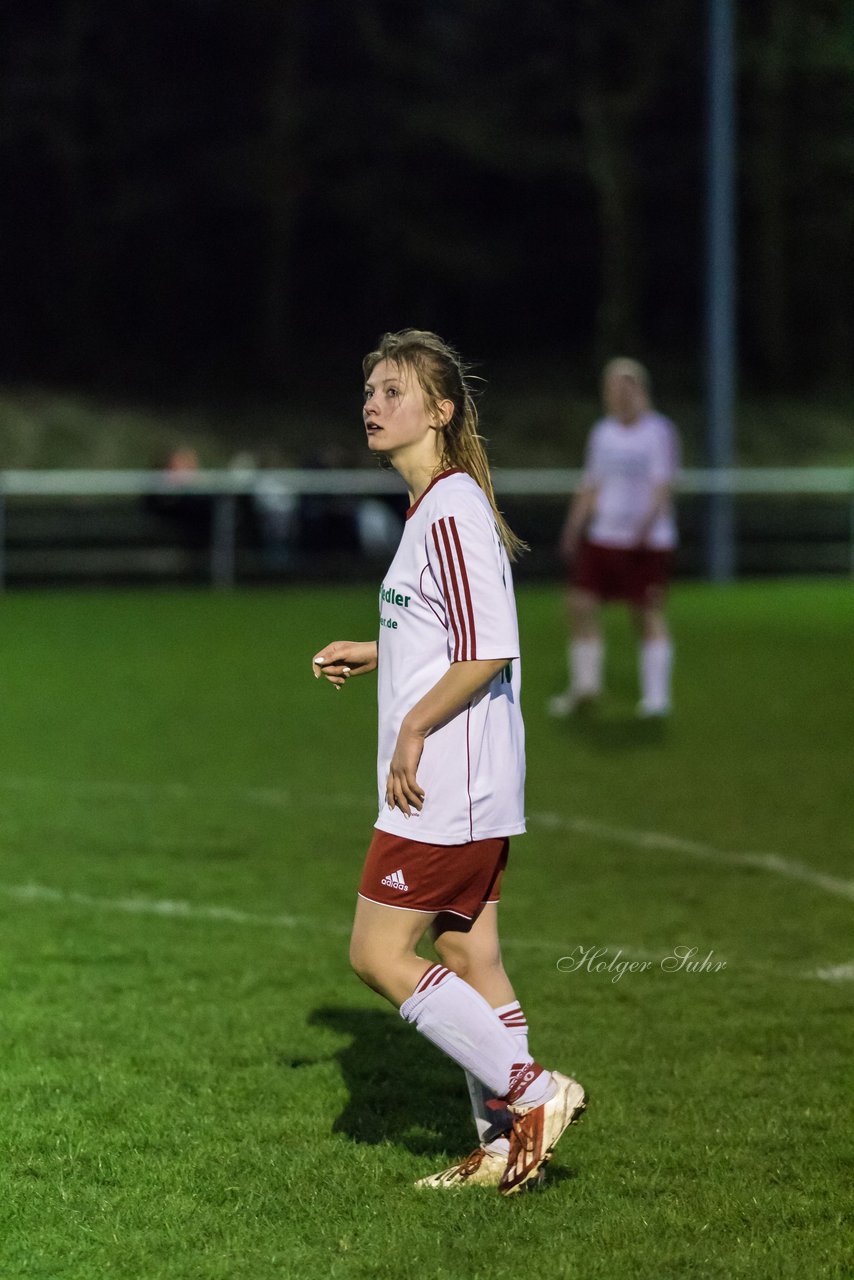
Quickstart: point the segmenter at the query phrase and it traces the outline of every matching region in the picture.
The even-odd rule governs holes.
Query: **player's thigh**
[[[414,953],[415,948],[435,918],[435,913],[406,910],[388,906],[358,897],[350,944],[350,959],[356,971],[381,969],[386,962],[393,963]]]

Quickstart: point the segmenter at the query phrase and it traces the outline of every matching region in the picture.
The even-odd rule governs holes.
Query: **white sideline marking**
[[[753,868],[805,883],[835,896],[854,900],[854,881],[846,881],[775,853],[738,853],[723,851],[704,843],[664,833],[612,826],[593,819],[567,817],[553,812],[528,813],[530,824],[552,830],[567,830],[601,840],[626,844],[636,848],[669,851],[725,865]],[[176,782],[162,783],[139,783],[116,781],[91,781],[14,777],[0,774],[0,786],[10,790],[57,789],[80,795],[103,795],[147,797],[161,795],[176,799],[215,798],[221,800],[231,795],[235,801],[258,806],[285,809],[298,807],[302,800],[286,789],[274,787],[203,789]],[[325,807],[373,809],[366,797],[337,792],[324,798]],[[315,804],[314,798],[306,798],[306,803]]]
[[[230,798],[237,802],[264,807],[283,809],[295,808],[300,802],[288,789],[278,787],[224,788],[202,788],[179,782],[152,783],[106,780],[57,779],[0,775],[0,788],[22,792],[36,790],[59,790],[75,796],[133,797],[143,800],[158,796],[173,800],[222,800]],[[373,807],[370,799],[338,792],[324,797],[324,807],[346,808],[363,807],[369,810]]]
[[[265,915],[225,906],[195,904],[182,900],[154,900],[141,897],[103,898],[74,891],[67,891],[33,883],[21,885],[0,884],[0,892],[6,897],[25,902],[44,902],[62,905],[66,904],[138,915],[150,915],[162,917],[290,929],[302,927],[317,928],[317,922],[312,919],[284,914]],[[331,932],[345,931],[333,925],[324,925]]]
[[[208,793],[202,793],[182,783],[172,782],[153,784],[113,781],[67,779],[2,775],[0,779],[0,786],[8,790],[19,791],[46,789],[61,790],[73,795],[149,796],[153,793],[181,799]]]
[[[350,924],[284,914],[263,914],[230,907],[190,903],[185,900],[161,900],[138,897],[104,898],[75,891],[67,891],[33,883],[19,885],[0,884],[0,895],[20,902],[71,905],[93,910],[103,910],[173,919],[281,929],[295,929],[300,928],[340,936],[350,934]],[[654,953],[627,945],[610,944],[599,949],[606,959],[660,961],[663,953]],[[846,964],[817,968],[801,974],[803,978],[834,982],[854,981],[854,962]],[[505,945],[552,952],[556,957],[565,953],[565,946],[543,939],[521,939],[504,936]],[[763,965],[752,961],[747,965],[736,965],[779,977],[785,976],[777,965]]]
[[[850,981],[854,981],[854,961],[829,967],[816,969],[812,975],[821,980],[831,982]]]
[[[854,882],[834,877],[774,853],[735,853],[723,851],[702,843],[661,833],[615,827],[593,820],[581,818],[568,818],[552,813],[528,814],[529,821],[553,830],[563,829],[607,841],[614,841],[640,848],[677,852],[693,857],[735,866],[752,867],[788,878],[802,881],[831,894],[854,900]]]
[[[19,885],[0,883],[0,895],[20,902],[78,906],[91,909],[193,921],[202,921],[260,927],[289,929],[304,928],[343,936],[350,933],[352,924],[286,914],[264,914],[229,907],[194,904],[184,900],[162,900],[133,896],[118,898],[100,897],[31,882]],[[518,939],[503,937],[504,944],[528,949],[547,950],[559,953],[562,945],[542,939]],[[620,951],[626,959],[653,959],[652,954],[631,947],[611,945],[605,948],[610,956]]]

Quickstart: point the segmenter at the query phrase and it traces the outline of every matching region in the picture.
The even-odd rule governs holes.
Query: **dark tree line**
[[[318,358],[364,348],[383,326],[434,325],[481,354],[539,354],[586,361],[621,347],[696,369],[702,322],[705,4],[666,0],[644,8],[598,0],[407,0],[142,0],[121,10],[87,0],[5,5],[0,23],[2,118],[0,125],[0,373],[7,377],[76,380],[90,384],[280,386],[310,383]],[[755,0],[739,8],[739,104],[740,320],[746,369],[756,380],[802,388],[849,377],[854,332],[854,8],[850,0]]]

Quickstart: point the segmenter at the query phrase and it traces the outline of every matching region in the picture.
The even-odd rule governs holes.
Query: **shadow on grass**
[[[462,1071],[400,1019],[382,1009],[363,1009],[340,1006],[322,1006],[311,1012],[309,1025],[321,1026],[352,1039],[332,1056],[339,1062],[349,1097],[344,1109],[333,1123],[332,1132],[345,1134],[355,1142],[376,1145],[390,1141],[417,1156],[457,1158],[471,1150],[477,1141]],[[544,1188],[532,1187],[529,1194],[537,1195],[578,1177],[576,1169],[550,1163]],[[291,1068],[313,1064],[313,1059],[290,1060]]]
[[[315,1010],[309,1018],[310,1025],[322,1026],[350,1037],[350,1042],[335,1053],[349,1096],[347,1104],[334,1123],[332,1131],[348,1135],[356,1142],[374,1144],[393,1141],[416,1155],[450,1154],[455,1156],[470,1150],[476,1141],[463,1072],[398,1017],[382,1009],[373,1010],[326,1005]]]
[[[669,742],[671,725],[667,718],[655,717],[643,719],[633,714],[605,716],[596,709],[569,717],[561,726],[561,730],[569,737],[584,742],[595,750],[610,753],[648,749],[662,746]]]

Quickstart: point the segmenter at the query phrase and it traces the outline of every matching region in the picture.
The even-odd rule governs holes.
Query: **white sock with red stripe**
[[[495,1107],[489,1105],[499,1100],[468,1069],[465,1075],[480,1146],[491,1152],[505,1156],[509,1153],[509,1140],[507,1134],[511,1127],[512,1117],[506,1107]],[[520,1059],[530,1057],[528,1046],[528,1026],[526,1017],[517,1000],[505,1005],[495,1007],[495,1012],[504,1024],[513,1034],[517,1042]]]
[[[572,640],[568,646],[568,661],[570,677],[570,693],[576,697],[595,697],[601,693],[604,658],[604,643],[601,637]]]
[[[665,711],[670,710],[670,686],[673,652],[672,642],[667,638],[659,638],[642,642],[639,652],[639,667],[642,709],[648,712]]]
[[[529,1053],[521,1055],[518,1039],[484,998],[460,978],[439,964],[434,964],[426,971],[412,995],[400,1006],[401,1017],[415,1025],[416,1029],[462,1067],[470,1072],[499,1098],[526,1105],[538,1105],[551,1097],[555,1089],[550,1073],[532,1060]]]

